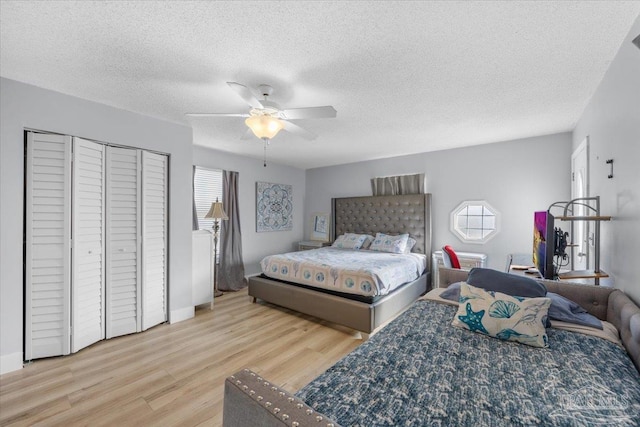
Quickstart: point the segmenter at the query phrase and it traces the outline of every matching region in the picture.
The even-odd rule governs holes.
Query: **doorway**
[[[589,173],[588,162],[589,138],[587,135],[573,153],[571,157],[571,199],[589,197]],[[573,230],[573,236],[571,236],[571,254],[572,270],[588,270],[590,263],[589,228],[589,221],[575,221],[572,226]],[[572,213],[575,216],[582,216],[586,215],[586,208],[582,205],[576,205],[576,211]]]

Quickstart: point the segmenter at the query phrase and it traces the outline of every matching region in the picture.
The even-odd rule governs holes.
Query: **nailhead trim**
[[[244,372],[249,372],[252,377],[256,377],[257,381],[262,383],[263,387],[270,387],[271,391],[277,391],[279,396],[284,398],[288,394],[275,386],[264,380],[248,369],[244,369]],[[249,390],[248,393],[252,397],[256,395],[256,391],[252,389],[250,391],[248,385],[243,385],[241,380],[237,379],[235,375],[228,377],[233,380],[238,385],[242,385],[242,389],[245,391]],[[292,417],[288,414],[284,413],[280,414],[283,410],[278,407],[274,407],[271,411],[275,414],[279,414],[282,420],[287,421]],[[269,401],[264,401],[264,397],[262,395],[258,395],[255,400],[262,403],[267,408],[271,408],[274,404]],[[314,413],[313,409],[308,408],[304,411],[308,416],[312,416]],[[289,395],[286,400],[290,403],[294,403],[297,399],[294,397]],[[291,427],[299,427],[300,423],[297,421],[291,421]],[[304,404],[299,402],[295,404],[298,409],[306,408]],[[321,422],[324,418],[320,415],[315,415],[316,422]],[[326,427],[335,427],[334,423],[328,423]]]

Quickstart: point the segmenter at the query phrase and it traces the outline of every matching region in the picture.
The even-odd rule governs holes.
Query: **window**
[[[469,243],[485,243],[497,234],[499,227],[499,213],[485,201],[464,201],[451,212],[451,231],[464,242]]]
[[[217,198],[222,202],[223,183],[222,174],[222,170],[209,169],[196,166],[194,181],[194,196],[198,220],[198,229],[212,230],[213,224],[213,219],[205,219],[204,217],[210,209],[211,205]]]

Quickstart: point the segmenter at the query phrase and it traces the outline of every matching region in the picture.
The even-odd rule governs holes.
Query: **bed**
[[[261,300],[351,328],[361,332],[365,341],[369,334],[402,311],[427,291],[429,286],[431,251],[431,194],[416,194],[412,195],[352,197],[332,199],[332,208],[333,238],[348,233],[367,234],[375,236],[379,232],[395,235],[406,233],[417,242],[411,251],[424,257],[424,272],[416,279],[402,284],[391,292],[369,298],[354,297],[343,289],[323,289],[291,283],[278,277],[272,278],[262,275],[249,278],[248,294],[254,301]],[[292,265],[288,271],[294,270]]]
[[[420,425],[461,426],[472,425],[513,426],[538,425],[576,426],[589,425],[637,425],[640,413],[640,309],[621,291],[609,288],[544,281],[547,289],[578,302],[591,314],[614,325],[620,333],[621,345],[597,337],[555,328],[547,329],[551,348],[534,348],[451,327],[451,320],[458,307],[421,299],[369,340],[293,395],[248,370],[240,371],[225,382],[224,425],[305,426],[387,426]],[[465,279],[466,271],[442,269],[440,277],[442,286]]]

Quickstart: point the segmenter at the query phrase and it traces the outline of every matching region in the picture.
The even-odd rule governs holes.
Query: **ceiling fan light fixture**
[[[249,127],[256,137],[263,139],[271,139],[277,135],[279,131],[283,129],[284,125],[280,119],[267,115],[256,115],[250,117],[245,120],[245,124]]]

